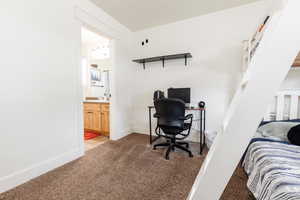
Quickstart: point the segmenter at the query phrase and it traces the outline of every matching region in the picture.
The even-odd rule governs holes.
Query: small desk
[[[202,154],[205,144],[205,138],[206,114],[206,109],[204,108],[186,108],[186,110],[191,111],[199,111],[200,117],[200,131],[199,129],[200,135],[200,154]],[[150,140],[150,144],[151,144],[157,140],[161,137],[159,136],[153,139],[152,132],[152,109],[156,109],[155,108],[154,106],[148,106],[149,114],[149,122]]]

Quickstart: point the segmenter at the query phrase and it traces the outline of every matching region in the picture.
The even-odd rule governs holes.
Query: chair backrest
[[[180,128],[178,129],[183,128],[184,124],[185,110],[185,104],[182,100],[178,99],[162,98],[164,99],[159,99],[154,102],[156,113],[159,116],[158,121],[158,126],[161,127],[165,127]]]
[[[159,99],[161,99],[165,97],[164,94],[165,93],[159,90],[156,90],[153,95],[153,101],[155,101]]]

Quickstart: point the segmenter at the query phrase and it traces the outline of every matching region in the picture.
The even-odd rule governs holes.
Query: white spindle
[[[284,113],[285,111],[285,96],[290,97],[290,109],[288,112],[288,118],[291,119],[298,119],[299,100],[300,96],[300,90],[285,90],[277,93],[277,96],[275,96],[277,100],[277,104],[275,113],[276,115],[276,120],[281,120],[285,119]],[[267,121],[272,120],[271,114],[272,108],[270,105],[267,110],[267,112],[264,117],[264,120]]]
[[[290,119],[297,119],[298,117],[298,107],[299,95],[291,95],[291,98],[290,111],[289,115]]]
[[[283,94],[279,94],[277,97],[277,103],[276,116],[276,120],[283,120],[284,108],[284,96]]]

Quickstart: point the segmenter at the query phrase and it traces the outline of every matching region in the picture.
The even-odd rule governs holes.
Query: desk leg
[[[206,141],[205,142],[206,138],[205,136],[206,124],[206,110],[201,110],[200,113],[200,155],[202,155],[204,147],[205,147]]]
[[[152,119],[151,108],[149,108],[149,127],[150,131],[149,129],[150,133],[149,137],[150,139],[150,144],[152,144]]]
[[[202,128],[202,111],[200,110],[199,114],[200,114],[199,118],[200,116],[200,155],[202,155],[202,140],[203,138],[202,133],[203,135]]]
[[[204,125],[203,134],[203,148],[205,146],[206,142],[205,129],[206,131],[206,109],[202,112],[204,112],[204,117],[203,115],[204,119],[204,122],[203,127]]]

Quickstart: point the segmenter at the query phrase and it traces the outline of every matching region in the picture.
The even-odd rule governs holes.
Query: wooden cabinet
[[[85,111],[84,114],[84,125],[85,129],[93,129],[93,120],[94,122],[93,117],[94,119],[93,115],[93,112],[87,111]]]
[[[101,135],[109,136],[109,129],[110,131],[109,124],[110,123],[109,116],[109,104],[107,103],[84,103],[84,128],[85,130],[97,132],[103,134]]]
[[[101,132],[102,128],[101,119],[101,112],[97,111],[96,110],[93,114],[93,120],[94,118],[93,125],[93,129],[96,131]]]
[[[102,128],[101,126],[101,131],[105,136],[109,136],[110,128],[110,122],[109,118],[110,114],[109,109],[109,104],[102,104],[101,107],[101,122]]]

